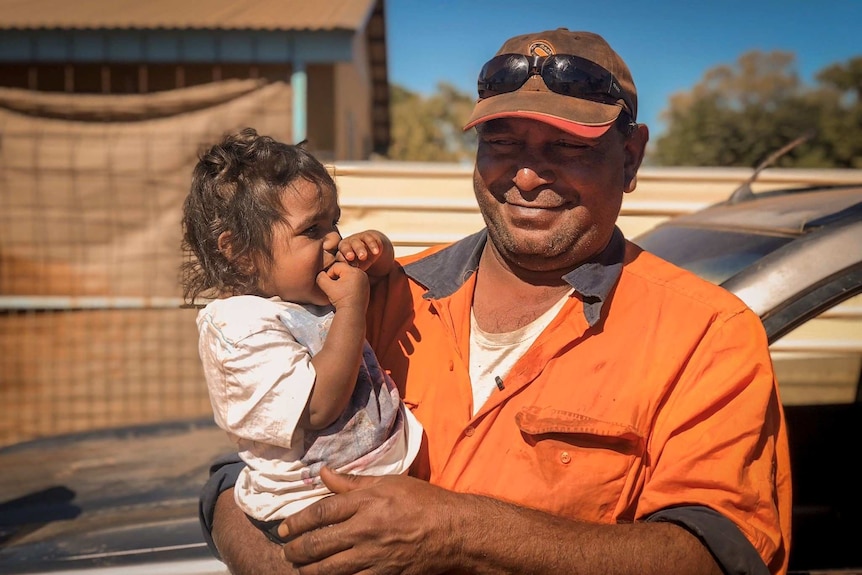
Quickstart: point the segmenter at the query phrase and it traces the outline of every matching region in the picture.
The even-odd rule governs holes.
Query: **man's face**
[[[604,249],[612,234],[624,193],[639,165],[645,144],[645,130],[628,140],[614,126],[598,139],[587,139],[572,135],[539,121],[525,119],[505,118],[488,121],[480,127],[476,167],[474,174],[474,190],[494,247],[508,265],[538,272],[559,271],[565,273]]]

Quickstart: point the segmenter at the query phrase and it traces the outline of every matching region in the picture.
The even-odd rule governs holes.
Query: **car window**
[[[857,399],[862,371],[862,293],[826,311],[801,325],[773,343],[770,348],[783,404],[788,405],[853,403]]]
[[[684,226],[675,225],[660,227],[637,238],[635,242],[647,251],[660,254],[662,258],[688,270],[711,282],[719,284],[769,253],[792,241],[792,237],[754,234],[712,229],[692,228]]]

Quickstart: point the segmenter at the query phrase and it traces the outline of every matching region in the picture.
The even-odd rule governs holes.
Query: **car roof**
[[[730,199],[690,214],[684,215],[667,222],[667,225],[682,225],[696,227],[778,234],[783,235],[800,235],[814,228],[844,217],[859,217],[862,213],[862,184],[824,187],[813,187],[777,190],[744,196],[739,200]]]
[[[742,187],[727,200],[689,214],[670,219],[658,225],[655,229],[694,229],[745,234],[782,236],[790,240],[726,280],[721,285],[739,297],[760,316],[769,337],[773,341],[815,315],[862,291],[862,183],[836,186],[813,186],[805,188],[773,190],[754,194]],[[634,240],[641,241],[653,232],[647,232]]]

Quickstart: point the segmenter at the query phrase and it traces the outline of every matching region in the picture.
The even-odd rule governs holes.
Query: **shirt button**
[[[450,361],[449,359],[448,366],[449,371],[453,371],[454,369],[454,363],[451,359]]]
[[[569,453],[565,451],[561,453],[560,458],[560,459],[563,464],[567,464],[571,462],[571,457]]]
[[[473,436],[475,432],[475,428],[471,426],[471,427],[466,428],[464,432],[465,436],[469,437]]]

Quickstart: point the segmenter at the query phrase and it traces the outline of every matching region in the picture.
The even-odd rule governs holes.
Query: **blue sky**
[[[511,36],[561,27],[601,33],[629,65],[639,93],[639,121],[649,124],[654,137],[664,128],[658,119],[671,94],[692,88],[710,67],[735,63],[739,56],[751,50],[794,52],[797,71],[803,80],[811,83],[817,71],[828,65],[862,55],[862,0],[736,0],[699,2],[631,0],[547,0],[541,3],[505,0],[386,0],[389,81],[426,95],[434,92],[438,82],[445,81],[473,95],[476,76],[483,63]]]

